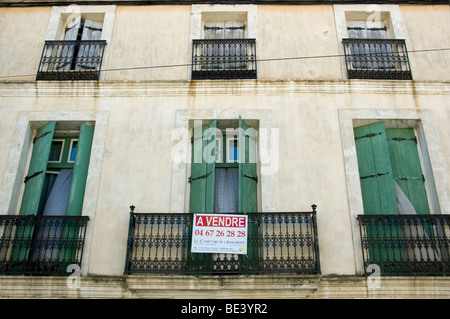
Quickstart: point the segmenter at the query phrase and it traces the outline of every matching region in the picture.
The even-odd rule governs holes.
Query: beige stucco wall
[[[356,8],[363,11],[370,7],[359,5],[339,6],[323,5],[281,6],[269,5],[247,6],[196,6],[183,5],[164,6],[80,6],[78,10],[84,14],[90,10],[109,13],[108,22],[113,24],[104,27],[108,43],[103,69],[109,70],[100,77],[106,80],[146,81],[151,80],[190,80],[190,71],[192,38],[202,32],[196,24],[197,15],[206,12],[248,12],[248,34],[257,40],[258,79],[265,80],[291,79],[310,80],[336,80],[345,79],[347,73],[342,68],[343,59],[336,56],[343,53],[339,33],[344,32],[335,17],[336,8]],[[405,38],[410,56],[413,79],[419,81],[448,81],[450,53],[445,49],[450,45],[448,37],[442,36],[449,33],[450,9],[447,5],[420,6],[416,5],[380,6],[381,10],[394,10],[396,24],[395,28],[401,31],[395,37]],[[0,8],[0,79],[15,80],[34,80],[45,38],[55,39],[55,27],[61,26],[51,19],[52,7],[32,8]],[[62,5],[52,18],[56,20],[59,10],[69,16],[75,8]],[[430,49],[440,51],[415,52]]]
[[[50,6],[41,8],[0,8],[0,80],[7,76],[13,76],[7,80],[33,80],[35,79],[40,59],[51,10]]]
[[[95,150],[91,161],[83,214],[90,216],[87,244],[84,257],[83,272],[97,275],[122,275],[124,267],[130,205],[135,205],[138,212],[172,212],[172,202],[179,199],[187,205],[180,212],[187,212],[189,164],[182,163],[186,168],[184,175],[177,177],[171,155],[175,143],[171,135],[177,125],[177,117],[180,111],[188,111],[192,114],[232,114],[233,118],[242,113],[246,119],[257,119],[263,114],[269,114],[271,127],[279,130],[278,169],[269,176],[262,176],[260,199],[276,211],[309,211],[311,204],[318,204],[318,227],[322,274],[350,275],[361,272],[360,250],[356,214],[362,214],[359,184],[352,177],[357,174],[351,120],[392,120],[423,126],[425,151],[420,153],[431,168],[426,174],[426,182],[432,180],[436,189],[428,189],[433,212],[448,214],[450,210],[448,179],[450,168],[449,139],[447,125],[450,107],[448,103],[449,87],[445,84],[421,82],[410,83],[382,81],[331,82],[289,81],[242,81],[206,81],[193,85],[189,82],[119,83],[115,82],[93,83],[48,83],[2,84],[0,95],[0,117],[9,121],[2,121],[3,141],[7,151],[2,157],[1,212],[17,213],[20,191],[11,188],[18,183],[22,189],[31,140],[24,135],[31,120],[33,128],[45,120],[96,120]],[[181,188],[174,192],[174,185],[181,180]],[[267,192],[269,180],[273,191]]]
[[[257,40],[257,57],[261,61],[258,65],[258,79],[312,79],[317,80],[342,79],[340,68],[339,52],[332,5],[280,6],[272,6],[260,5],[258,8],[259,36]]]
[[[130,205],[135,205],[138,212],[152,212],[187,211],[189,169],[175,171],[171,155],[175,143],[171,136],[180,113],[231,116],[242,114],[248,119],[270,122],[270,126],[279,130],[279,168],[269,176],[261,179],[260,208],[276,211],[308,211],[311,204],[318,204],[318,226],[322,274],[354,275],[362,272],[356,215],[362,213],[361,196],[358,182],[354,178],[357,173],[351,121],[382,120],[414,123],[424,136],[421,142],[423,162],[430,168],[426,176],[433,213],[450,214],[449,178],[450,174],[450,134],[448,127],[450,108],[448,77],[448,53],[416,54],[411,60],[415,81],[343,81],[339,60],[334,58],[262,62],[258,65],[259,79],[246,81],[189,81],[189,67],[122,70],[135,67],[189,63],[190,6],[160,6],[120,7],[115,12],[114,28],[108,59],[108,69],[122,69],[106,73],[104,82],[32,82],[40,56],[50,13],[49,8],[23,9],[0,9],[0,74],[32,74],[28,82],[0,82],[0,144],[5,151],[0,152],[0,214],[17,214],[34,130],[42,121],[95,121],[94,154],[91,160],[83,213],[91,217],[82,270],[85,274],[116,276],[123,275]],[[304,6],[300,7],[258,6],[258,55],[261,59],[339,54],[332,6]],[[401,6],[404,28],[413,49],[420,49],[419,44],[449,46],[442,36],[449,27],[448,10],[445,6],[426,7],[430,14],[421,16],[419,7]],[[9,47],[7,39],[16,29],[26,50]],[[429,33],[420,29],[419,19],[429,22]],[[428,67],[430,57],[439,58],[439,67]],[[6,57],[17,56],[21,58],[5,64]],[[181,198],[181,205],[174,205],[174,198]],[[42,35],[30,37],[31,30]],[[269,25],[276,25],[281,28],[264,28]]]
[[[144,69],[123,70],[107,72],[106,80],[186,80],[188,76],[188,69],[186,64],[190,63],[189,40],[190,6],[121,6],[117,7],[113,36],[111,40],[111,46],[108,69],[139,68]],[[186,65],[183,67],[171,67],[175,65]]]
[[[410,60],[413,79],[423,81],[448,81],[450,72],[450,42],[450,37],[441,35],[450,34],[450,7],[446,5],[423,6],[415,5],[402,5],[400,7],[404,23],[405,33]],[[425,52],[413,52],[423,50]],[[431,49],[437,51],[428,51]]]

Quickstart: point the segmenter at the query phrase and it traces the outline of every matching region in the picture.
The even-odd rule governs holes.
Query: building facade
[[[449,298],[450,186],[450,98],[450,7],[445,1],[369,3],[354,2],[206,1],[165,2],[129,1],[0,1],[0,183],[0,297],[120,298]],[[193,214],[243,214],[248,217],[246,254],[191,252]]]

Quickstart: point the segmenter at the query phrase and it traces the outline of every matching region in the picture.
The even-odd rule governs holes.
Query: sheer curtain
[[[46,267],[52,267],[53,264],[58,262],[59,246],[60,246],[59,241],[61,239],[62,229],[61,220],[55,219],[49,219],[47,220],[43,220],[39,225],[36,236],[37,240],[33,242],[32,257],[32,261],[38,263],[45,262]],[[71,184],[73,169],[62,169],[56,178],[47,198],[42,215],[45,216],[65,216],[66,212]]]
[[[238,213],[238,168],[217,168],[215,176],[215,213]]]
[[[238,176],[239,168],[216,168],[215,175],[215,194],[214,213],[238,213]],[[212,257],[213,261],[217,262],[224,261],[237,261],[239,257],[235,254],[213,254]]]
[[[65,216],[66,212],[71,183],[73,173],[73,169],[62,169],[59,173],[51,190],[43,211],[43,216]]]

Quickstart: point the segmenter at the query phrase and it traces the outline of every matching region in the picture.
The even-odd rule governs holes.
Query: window
[[[246,125],[240,117],[235,126],[229,127],[225,130],[218,130],[218,120],[213,120],[207,125],[194,129],[190,185],[190,213],[257,213],[257,186],[258,182],[256,164],[256,133],[255,129]],[[205,266],[214,260],[221,259],[226,259],[236,262],[241,258],[257,258],[256,245],[254,250],[248,251],[246,257],[230,255],[191,254],[191,262],[205,262]],[[249,225],[249,233],[257,231],[257,225]],[[226,147],[221,148],[224,152],[216,152],[225,141]],[[234,160],[228,162],[230,158]]]
[[[86,179],[89,162],[94,127],[84,123],[79,126],[79,136],[58,136],[61,132],[55,132],[56,122],[51,122],[38,130],[35,139],[28,173],[25,179],[25,187],[19,214],[24,215],[65,216],[81,216],[81,210],[83,202]]]
[[[408,80],[412,78],[401,19],[401,15],[398,6],[384,5],[355,5],[347,6],[335,5],[335,15],[337,26],[338,36],[344,45],[340,49],[343,56],[344,56],[343,63],[347,77],[351,79],[399,79]]]
[[[64,7],[54,7],[52,11],[45,42],[37,75],[35,80],[100,80],[102,65],[106,65],[106,61],[108,48],[106,45],[107,41],[111,39],[114,19],[115,6],[83,6],[73,5]]]
[[[410,214],[414,213],[421,214],[430,214],[423,176],[413,128],[386,128],[384,121],[375,124],[365,125],[354,129],[362,194],[363,198],[364,214]],[[399,191],[403,192],[411,204],[409,211],[402,211],[402,207],[407,206],[398,204]]]
[[[192,54],[192,79],[249,79],[256,78],[256,39],[255,35],[257,27],[255,23],[256,19],[256,7],[250,6],[217,6],[213,10],[208,6],[197,5],[192,8],[193,16],[191,24],[191,38],[193,41]]]

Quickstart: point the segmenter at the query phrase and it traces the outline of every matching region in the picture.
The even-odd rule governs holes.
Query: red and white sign
[[[196,253],[220,253],[243,254],[247,254],[247,241],[248,219],[246,215],[205,214],[194,214],[194,223],[192,233],[192,239],[191,252]]]

